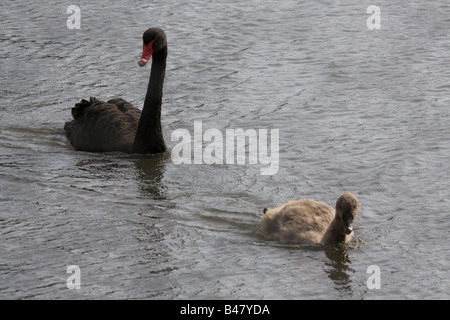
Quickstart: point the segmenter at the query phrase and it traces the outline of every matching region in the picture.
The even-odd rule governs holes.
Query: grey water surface
[[[0,5],[0,299],[449,299],[450,125],[450,3],[446,1],[311,1],[95,1],[6,1]],[[168,39],[168,55],[161,122],[169,152],[156,156],[77,152],[68,143],[63,132],[64,122],[71,119],[71,107],[81,99],[93,96],[103,100],[120,96],[141,109],[146,90],[151,64],[139,69],[143,31],[154,26],[164,29]],[[331,247],[273,241],[260,232],[259,221],[264,207],[276,207],[289,200],[312,198],[333,205],[345,190],[356,194],[362,206],[354,224],[355,238],[349,245]],[[279,167],[274,175],[261,175],[262,163],[174,164],[171,150],[179,143],[171,137],[178,128],[194,134],[194,121],[201,121],[204,131],[215,128],[225,136],[227,129],[279,130]],[[80,29],[69,29],[67,7],[73,4],[80,8]],[[380,29],[369,29],[367,8],[374,4],[380,8]],[[67,266],[79,266],[81,289],[69,289]],[[380,289],[370,286],[372,274],[367,272],[374,265],[379,267]]]

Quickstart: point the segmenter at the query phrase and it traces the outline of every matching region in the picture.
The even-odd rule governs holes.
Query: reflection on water
[[[352,297],[353,293],[353,289],[351,277],[356,271],[351,267],[351,261],[347,252],[349,246],[345,245],[336,245],[335,247],[325,249],[325,253],[328,259],[325,263],[325,270],[327,273],[329,278],[335,283],[335,287],[339,292],[339,297]]]
[[[136,178],[141,183],[140,189],[143,194],[148,194],[152,199],[159,200],[166,200],[167,194],[167,187],[164,182],[164,175],[166,168],[166,162],[171,160],[168,152],[160,155],[148,156],[141,156],[134,160],[137,169],[137,173]]]

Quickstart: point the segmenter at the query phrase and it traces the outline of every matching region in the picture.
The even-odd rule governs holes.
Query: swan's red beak
[[[139,61],[138,62],[139,66],[142,67],[146,65],[153,53],[153,47],[152,47],[154,40],[149,43],[150,44],[145,45],[144,43],[143,48],[143,52],[141,57]]]

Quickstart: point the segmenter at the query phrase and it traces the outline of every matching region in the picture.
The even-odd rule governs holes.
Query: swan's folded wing
[[[108,103],[113,104],[117,106],[119,110],[126,114],[128,114],[138,118],[140,117],[141,111],[130,103],[125,100],[122,98],[114,98],[107,101]]]
[[[66,134],[74,148],[78,150],[99,152],[114,151],[120,151],[128,153],[132,152],[132,148],[140,113],[138,109],[134,111],[130,108],[125,112],[119,109],[121,108],[113,103],[106,102],[91,98],[90,101],[83,100],[72,109],[72,113],[74,116],[74,120],[65,124]],[[125,105],[126,101],[122,99],[123,103],[120,105]]]

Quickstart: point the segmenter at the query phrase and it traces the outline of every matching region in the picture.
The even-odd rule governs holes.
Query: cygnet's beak
[[[352,224],[347,225],[349,226],[344,227],[344,230],[347,235],[348,235],[353,232],[353,228]]]

